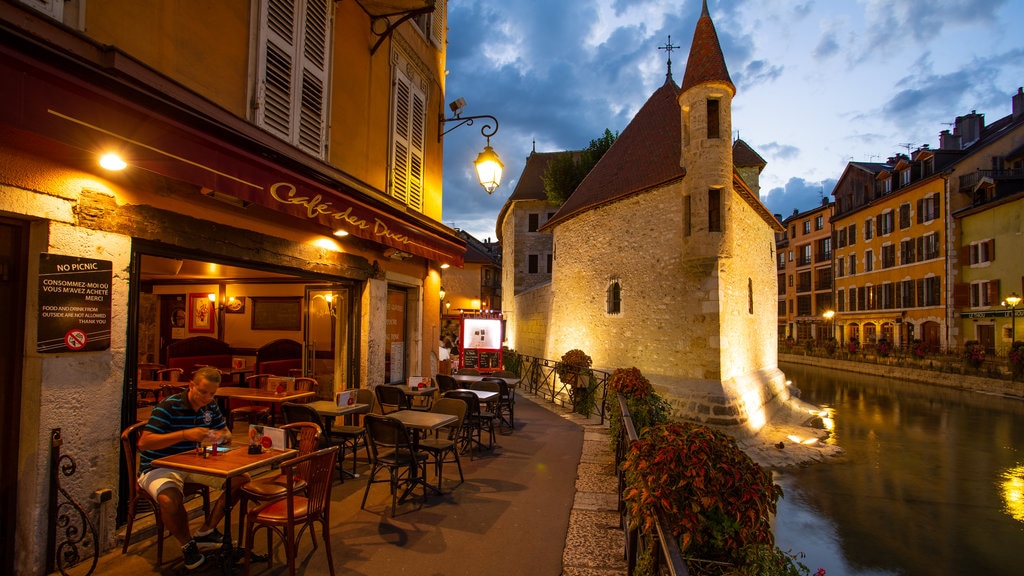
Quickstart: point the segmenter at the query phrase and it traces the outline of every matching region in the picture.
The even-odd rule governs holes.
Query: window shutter
[[[283,0],[270,0],[263,5],[266,12],[261,20],[263,23],[264,53],[260,63],[262,68],[259,77],[259,93],[257,107],[256,122],[269,132],[289,141],[291,120],[292,85],[294,65],[292,56],[294,52],[295,34],[294,12],[290,2]]]
[[[392,184],[391,195],[404,203],[408,203],[409,173],[409,168],[411,152],[410,136],[411,128],[411,86],[407,79],[400,75],[395,80],[394,123],[393,137]]]
[[[965,308],[969,306],[970,302],[970,284],[964,283],[955,283],[953,290],[953,304],[955,308]]]
[[[962,263],[971,264],[975,263],[971,257],[971,246],[961,246],[959,250],[958,260]]]
[[[61,21],[63,16],[63,8],[65,0],[19,0],[20,3],[35,9],[49,16],[58,21]]]
[[[916,299],[918,306],[923,306],[926,304],[925,295],[925,283],[924,279],[916,279]]]
[[[297,96],[300,103],[298,125],[295,127],[298,147],[319,158],[324,157],[327,69],[327,53],[329,26],[329,0],[306,0],[305,6],[303,44],[301,58],[302,71],[300,92]]]
[[[431,27],[430,34],[432,42],[437,46],[439,50],[443,50],[445,45],[446,22],[447,10],[447,0],[435,0],[435,8],[431,16]]]
[[[991,238],[988,242],[988,261],[995,261],[995,240]]]
[[[924,223],[924,216],[923,211],[924,199],[918,199],[916,205],[917,209],[916,220],[918,224]]]
[[[995,279],[988,282],[989,303],[994,306],[994,305],[998,305],[1001,301],[1000,290],[1000,279]]]
[[[414,210],[423,211],[424,157],[426,122],[426,97],[417,87],[414,79],[405,73],[407,61],[397,54],[393,59],[393,65],[395,70],[393,104],[392,164],[391,195]]]

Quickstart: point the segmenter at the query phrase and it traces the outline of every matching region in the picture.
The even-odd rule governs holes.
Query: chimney
[[[960,136],[955,136],[951,134],[949,130],[944,130],[940,132],[939,147],[942,150],[961,150],[961,140]]]
[[[984,115],[978,114],[973,109],[970,114],[957,117],[955,123],[954,130],[954,134],[961,137],[961,143],[964,149],[968,147],[979,139],[984,125]]]
[[[823,197],[821,200],[821,204],[822,206],[826,206],[829,204],[829,200],[827,197]]]
[[[1012,118],[1015,120],[1024,115],[1024,88],[1019,87],[1017,93],[1012,96]]]

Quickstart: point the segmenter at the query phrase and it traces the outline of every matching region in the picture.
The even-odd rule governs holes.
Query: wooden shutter
[[[419,211],[423,210],[424,155],[426,122],[426,97],[418,87],[414,78],[405,73],[408,68],[406,59],[397,54],[393,60],[395,75],[393,102],[392,163],[392,178],[390,194],[411,208]]]
[[[989,305],[996,306],[1001,302],[1000,287],[1000,279],[989,280],[987,284],[989,301]]]
[[[924,199],[918,199],[916,203],[917,210],[916,211],[916,221],[919,225],[924,222],[924,216],[923,211]]]
[[[995,239],[991,239],[987,241],[988,245],[988,261],[995,261]]]
[[[446,20],[447,14],[447,0],[435,0],[435,8],[431,16],[431,26],[430,33],[431,41],[437,46],[439,50],[443,50],[445,46]]]
[[[258,75],[258,91],[256,117],[256,123],[271,133],[290,142],[292,87],[294,71],[295,30],[294,5],[287,0],[269,0],[261,5],[262,9],[261,19],[262,53]]]
[[[955,283],[953,289],[953,307],[960,309],[970,307],[970,284],[966,283]]]
[[[329,0],[305,0],[305,10],[303,16],[302,50],[299,59],[301,63],[301,84],[295,99],[299,103],[298,122],[292,127],[293,141],[299,148],[319,158],[325,157],[326,99],[330,9]]]

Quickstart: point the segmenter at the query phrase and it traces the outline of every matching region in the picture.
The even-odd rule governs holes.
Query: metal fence
[[[557,405],[565,406],[589,416],[594,412],[603,424],[606,418],[607,382],[610,374],[604,371],[589,369],[589,381],[584,394],[580,388],[574,388],[559,379],[556,369],[561,362],[558,361],[518,354],[517,366],[508,368],[517,372],[521,379],[518,386]]]

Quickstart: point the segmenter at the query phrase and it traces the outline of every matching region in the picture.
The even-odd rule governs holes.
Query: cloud
[[[836,179],[830,179],[820,182],[810,182],[798,177],[793,177],[782,187],[773,188],[761,196],[761,200],[772,213],[780,215],[784,219],[792,214],[794,210],[798,212],[803,212],[821,205],[823,198],[830,199],[830,194],[836,183]]]

